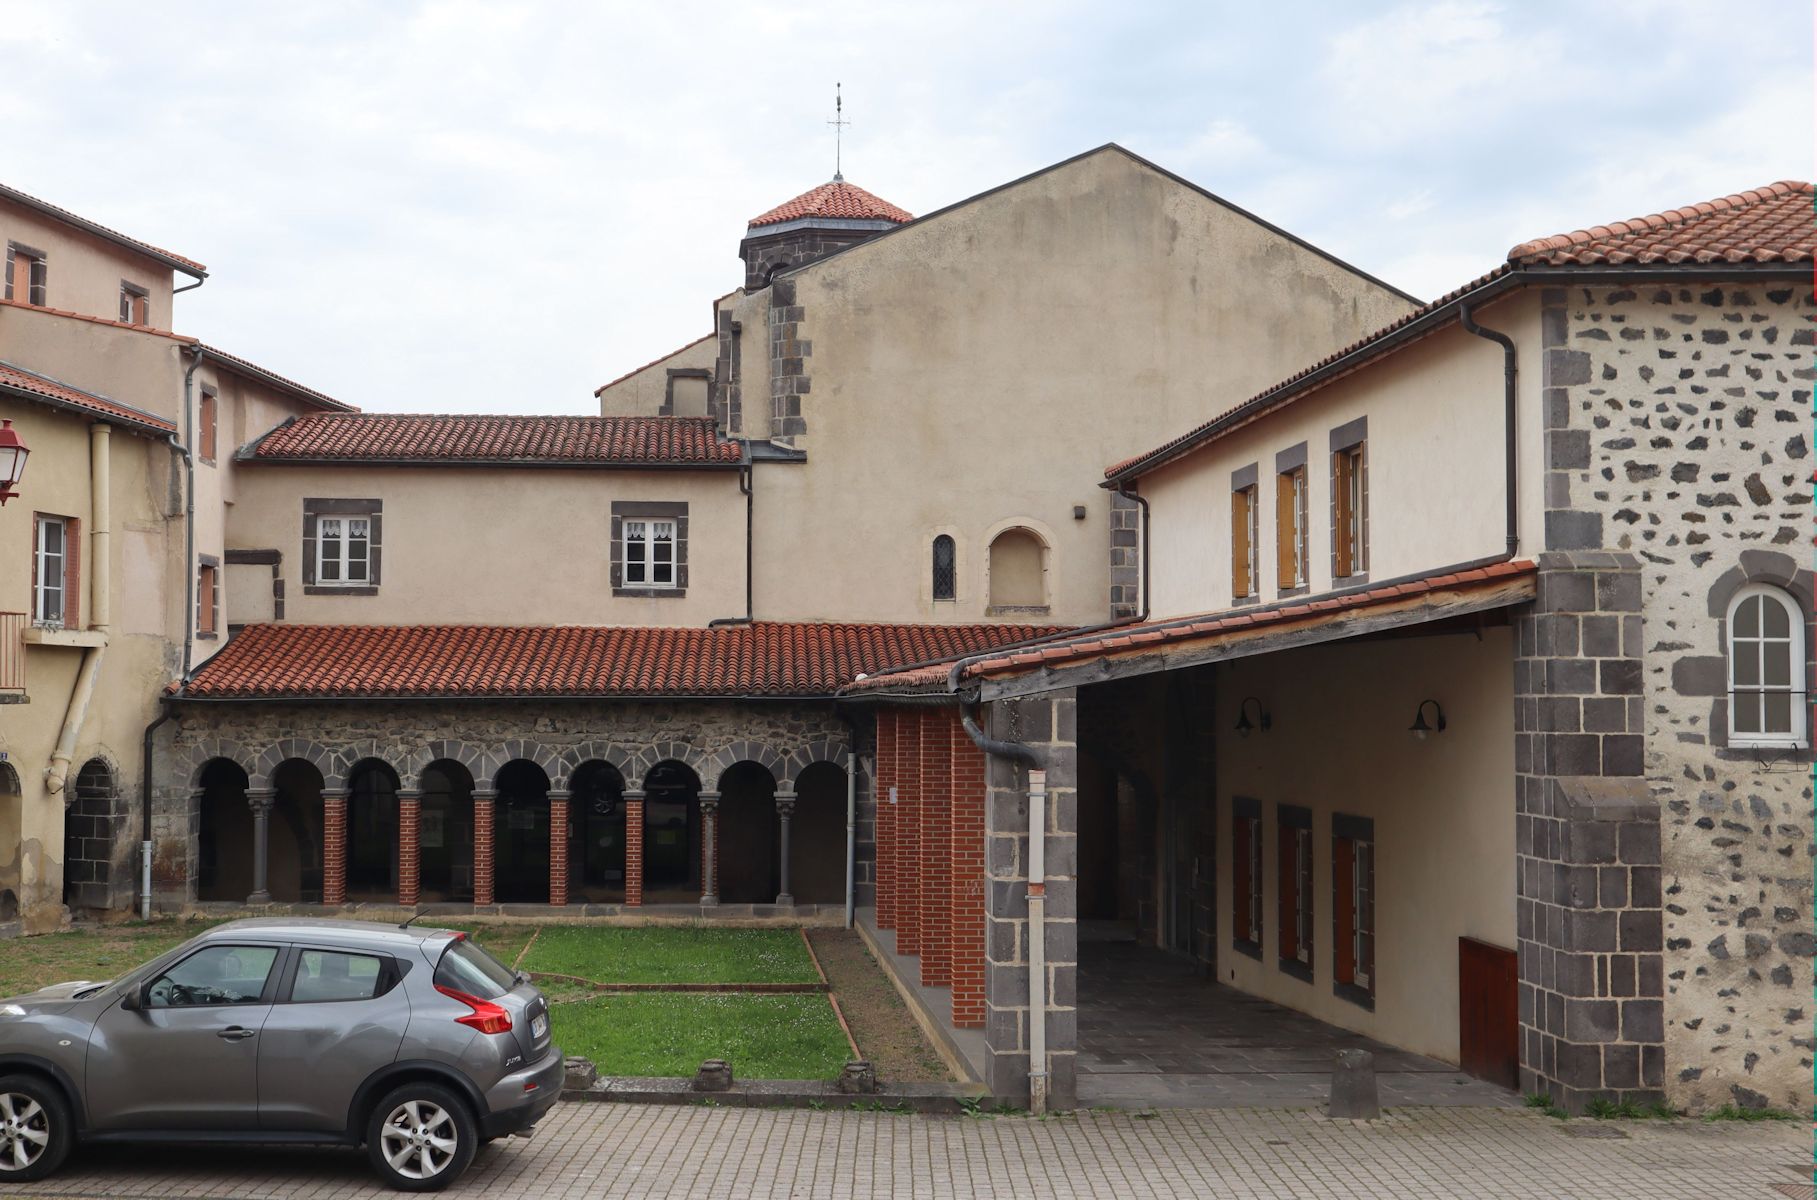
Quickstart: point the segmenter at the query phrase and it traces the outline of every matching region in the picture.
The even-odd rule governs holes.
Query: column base
[[[267,905],[272,902],[272,898],[269,892],[255,892],[248,896],[245,903],[249,905]]]
[[[720,897],[716,894],[708,893],[710,894],[703,894],[700,900],[701,907],[717,907],[720,903]]]
[[[774,902],[778,907],[793,907],[795,904],[795,898],[790,893],[781,893],[776,898]]]

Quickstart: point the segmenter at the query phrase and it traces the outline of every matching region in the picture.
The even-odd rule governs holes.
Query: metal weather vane
[[[835,118],[827,123],[835,128],[836,168],[833,180],[837,182],[843,181],[842,166],[842,129],[852,123],[842,118],[842,83],[836,82]]]

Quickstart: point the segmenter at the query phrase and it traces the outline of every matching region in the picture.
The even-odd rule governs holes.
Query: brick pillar
[[[961,729],[952,736],[950,770],[952,781],[950,813],[952,907],[950,917],[952,1023],[957,1027],[974,1028],[985,1025],[985,756]]]
[[[950,982],[951,882],[950,776],[953,732],[956,721],[955,710],[927,708],[920,712],[921,843],[919,849],[921,885],[921,979],[924,986],[945,986]]]
[[[323,905],[332,907],[346,904],[347,794],[344,790],[334,791],[324,789],[322,796],[324,817],[324,847]]]
[[[475,906],[490,906],[495,903],[494,879],[496,790],[477,786],[472,791],[473,825],[472,867],[474,900]]]
[[[627,788],[623,794],[626,812],[624,891],[626,906],[639,906],[643,905],[644,879],[644,808],[645,792],[640,788]]]
[[[922,887],[920,854],[922,797],[920,771],[920,713],[911,709],[898,718],[898,803],[896,807],[897,907],[897,953],[904,955],[920,955],[922,939]]]
[[[420,890],[420,827],[421,793],[413,789],[401,789],[398,793],[398,901],[400,906],[413,907],[418,903]]]
[[[548,794],[550,817],[549,845],[550,877],[549,903],[553,906],[565,906],[569,899],[569,842],[571,834],[569,822],[569,793],[564,789],[551,788]]]
[[[698,796],[701,815],[701,831],[702,893],[700,902],[703,907],[717,906],[721,901],[718,891],[719,863],[719,843],[717,815],[722,794],[717,791],[703,790]]]
[[[1077,1013],[1076,842],[1077,831],[1076,692],[1071,688],[1022,699],[993,701],[988,705],[986,727],[994,738],[1032,744],[1045,754],[1048,790],[1046,831],[1046,970],[1049,1103],[1055,1109],[1070,1109],[1076,1102]],[[987,879],[986,950],[985,1081],[994,1097],[1019,1105],[1028,1104],[1029,1041],[1028,800],[1026,769],[1006,759],[992,758],[988,764],[985,819]]]
[[[895,929],[897,925],[896,791],[897,781],[896,762],[899,709],[879,708],[876,715],[876,744],[874,754],[876,777],[875,792],[876,919],[879,929]]]
[[[1519,1006],[1522,1091],[1546,1093],[1568,1111],[1580,1112],[1598,1096],[1649,1102],[1664,1096],[1663,941],[1659,810],[1643,775],[1644,721],[1640,568],[1634,556],[1600,551],[1542,553],[1536,603],[1516,618],[1516,743]]]

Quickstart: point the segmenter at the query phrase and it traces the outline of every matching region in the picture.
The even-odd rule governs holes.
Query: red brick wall
[[[324,796],[324,862],[323,903],[328,906],[343,905],[346,900],[347,798],[345,794]]]
[[[549,802],[550,808],[550,889],[549,904],[554,905],[566,905],[568,901],[569,868],[568,859],[569,835],[569,797],[551,795]]]
[[[954,712],[946,708],[925,708],[920,713],[920,762],[921,804],[919,857],[921,888],[921,978],[924,986],[945,986],[950,980],[951,874],[949,855],[951,839],[950,819],[951,743],[955,722]]]
[[[895,816],[898,859],[897,952],[904,955],[919,955],[921,951],[923,910],[919,849],[921,841],[921,719],[918,710],[909,710],[898,717],[897,761],[899,802]]]
[[[625,903],[629,906],[641,906],[643,902],[644,866],[644,801],[641,797],[625,800],[626,815]]]
[[[473,874],[474,904],[485,906],[494,904],[494,861],[495,845],[494,832],[495,798],[489,795],[485,796],[475,795],[473,799],[474,812],[473,851]]]
[[[413,906],[418,902],[420,885],[420,796],[413,794],[399,794],[399,813],[398,874],[399,881],[398,902],[404,906]]]
[[[985,756],[960,729],[951,739],[950,861],[952,902],[950,909],[952,1020],[957,1027],[982,1027],[985,1019]]]
[[[876,918],[879,929],[895,929],[897,922],[897,877],[895,805],[890,803],[890,788],[897,784],[895,756],[898,736],[898,709],[879,708],[876,718],[874,843],[876,859]]]

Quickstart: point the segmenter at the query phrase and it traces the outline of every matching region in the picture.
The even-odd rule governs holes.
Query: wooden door
[[[1518,968],[1516,952],[1463,936],[1459,939],[1460,1059],[1462,1069],[1470,1075],[1515,1091],[1519,1086]]]

